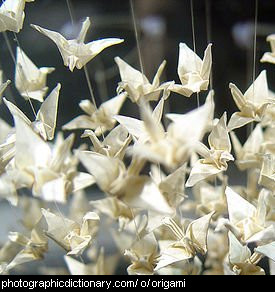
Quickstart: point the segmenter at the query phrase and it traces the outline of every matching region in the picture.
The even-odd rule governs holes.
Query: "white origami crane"
[[[56,124],[57,112],[58,108],[59,94],[61,88],[61,84],[57,84],[57,85],[48,96],[41,105],[40,109],[37,114],[35,121],[31,122],[28,118],[17,106],[10,102],[5,99],[3,100],[13,116],[16,115],[22,119],[26,123],[30,126],[37,132],[46,140],[53,140],[54,136]]]
[[[127,269],[128,275],[151,275],[154,273],[154,269],[157,262],[158,254],[158,243],[153,233],[146,234],[141,240],[136,241],[130,249],[125,251],[125,255],[129,257],[132,263]]]
[[[48,230],[46,232],[47,236],[53,240],[67,251],[67,255],[81,255],[86,248],[91,244],[97,232],[100,218],[97,214],[93,212],[89,212],[84,216],[81,224],[76,223],[76,222],[66,218],[62,217],[44,209],[42,209],[42,213],[46,220],[48,226]]]
[[[151,172],[150,174],[153,180],[158,187],[160,191],[166,199],[171,208],[176,208],[183,201],[186,196],[185,191],[185,178],[187,170],[187,168],[186,164],[184,164],[167,176],[162,172],[161,172],[160,168],[154,165],[151,166]]]
[[[204,105],[179,117],[179,115],[169,114],[166,116],[173,121],[168,127],[166,132],[161,122],[161,120],[163,109],[163,102],[161,99],[153,112],[148,105],[141,105],[140,109],[141,113],[142,121],[133,118],[120,116],[115,117],[129,132],[131,134],[138,139],[132,148],[128,149],[132,154],[155,163],[161,163],[170,168],[174,169],[180,166],[184,163],[188,161],[190,156],[194,150],[197,143],[201,140],[209,125],[213,110],[213,103],[210,94]],[[194,125],[194,127],[190,127],[190,123]]]
[[[147,140],[151,137],[146,129],[146,125],[144,121],[126,116],[117,115],[113,117],[122,125],[122,126],[126,128],[129,133],[135,138],[143,143],[147,142]],[[157,125],[162,123],[161,122],[164,105],[164,99],[162,98],[154,109],[151,114],[153,120],[156,125],[155,128],[157,128]],[[159,127],[162,128],[161,124]]]
[[[270,97],[270,93],[269,93],[266,75],[266,71],[264,69],[244,94],[232,83],[229,84],[232,96],[240,112],[235,112],[231,117],[228,126],[229,131],[239,128],[253,121],[261,121],[267,107],[270,103],[274,102],[274,98]]]
[[[230,132],[233,147],[237,158],[236,163],[240,170],[243,170],[256,167],[260,167],[263,153],[262,152],[262,145],[264,141],[263,132],[261,125],[262,124],[258,124],[248,138],[243,146],[241,144],[238,138],[234,132]]]
[[[227,161],[234,160],[233,156],[230,153],[231,149],[231,145],[227,129],[226,122],[226,111],[217,124],[213,128],[208,138],[208,142],[210,146],[209,150],[205,145],[201,143],[197,151],[204,158],[198,160],[195,164],[192,169],[189,177],[186,183],[186,187],[191,187],[200,181],[205,179],[216,175],[226,170],[227,168]]]
[[[17,47],[17,56],[15,74],[15,83],[16,87],[22,96],[26,99],[31,98],[43,102],[44,97],[47,92],[48,88],[46,85],[47,75],[56,69],[51,67],[47,67],[37,68],[36,66],[29,58],[20,47]]]
[[[268,52],[264,53],[263,57],[261,58],[260,62],[267,62],[273,64],[275,64],[275,34],[272,34],[268,36],[266,40],[270,43],[271,48],[271,52]]]
[[[43,219],[41,215],[39,219],[35,224],[34,222],[34,227],[31,231],[30,237],[26,237],[26,236],[18,232],[10,232],[9,236],[9,240],[21,246],[21,249],[8,265],[6,267],[6,272],[12,269],[18,265],[28,262],[36,260],[40,260],[44,258],[44,254],[48,251],[48,240],[43,230]]]
[[[161,249],[161,254],[156,267],[155,266],[155,270],[158,270],[170,264],[189,259],[194,257],[198,253],[205,254],[207,251],[207,235],[210,222],[214,212],[212,212],[204,216],[191,222],[185,231],[171,218],[165,217],[162,222],[166,226],[170,229],[177,240],[173,241],[172,243],[162,250]]]
[[[118,158],[121,160],[124,158],[125,153],[128,146],[132,140],[132,136],[128,133],[127,129],[121,125],[118,125],[118,126],[111,130],[111,131],[101,142],[92,130],[85,130],[81,137],[83,138],[85,137],[89,137],[93,145],[93,151],[102,154],[106,156]]]
[[[35,29],[49,38],[56,44],[64,62],[64,65],[69,67],[70,71],[73,71],[75,67],[79,70],[103,50],[108,47],[117,44],[121,43],[125,40],[117,38],[109,38],[96,40],[85,44],[84,42],[89,28],[91,23],[88,16],[84,22],[83,22],[81,30],[77,38],[72,40],[68,40],[63,37],[60,33],[43,28],[37,25],[30,25]]]
[[[8,174],[12,176],[17,183],[16,188],[26,187],[31,188],[34,196],[38,196],[46,200],[51,201],[65,202],[69,193],[87,186],[95,182],[90,175],[82,173],[78,173],[76,167],[77,162],[72,156],[70,152],[74,138],[73,134],[65,140],[59,135],[54,145],[46,142],[40,136],[36,134],[28,124],[18,116],[14,115],[16,134],[16,140],[15,144],[16,150],[14,161],[14,166],[8,170]]]
[[[90,151],[78,151],[76,154],[80,161],[94,178],[98,186],[107,194],[111,196],[115,196],[131,207],[136,208],[150,209],[160,213],[171,214],[173,211],[155,183],[148,176],[139,174],[145,162],[133,159],[127,170],[122,161],[117,158],[109,157]],[[128,188],[130,184],[132,188]]]
[[[179,47],[178,75],[182,84],[171,83],[167,89],[185,96],[189,97],[195,92],[199,92],[203,90],[207,90],[208,88],[210,75],[212,64],[211,44],[208,45],[205,51],[203,60],[192,50],[184,43],[180,43]]]
[[[245,275],[264,275],[265,273],[263,269],[256,264],[261,260],[262,256],[257,253],[251,254],[250,250],[246,245],[242,245],[239,241],[234,235],[234,234],[230,232],[228,233],[229,241],[229,249],[228,262],[229,260],[228,267],[228,273],[226,270],[227,266],[225,266],[225,270],[226,274]]]
[[[36,0],[6,0],[1,4],[0,11],[0,32],[7,31],[12,31],[18,33],[22,29],[25,16],[24,10],[26,1],[27,2],[33,2]]]
[[[116,184],[123,178],[126,171],[125,166],[122,161],[117,158],[109,157],[95,152],[87,151],[80,151],[75,153],[79,159],[93,177],[94,177],[97,184],[103,191],[112,195],[116,195],[117,191]]]
[[[207,214],[215,210],[215,214],[213,216],[213,220],[215,220],[223,214],[226,214],[227,208],[226,200],[225,195],[225,188],[227,183],[226,179],[222,185],[216,186],[214,186],[206,182],[201,182],[201,183],[194,186],[193,190],[196,201],[196,210],[198,214],[203,214],[201,215]]]
[[[35,121],[31,122],[25,114],[16,106],[12,103],[4,99],[6,105],[10,111],[13,116],[17,116],[23,120],[26,124],[40,134],[41,137],[46,140],[50,140],[54,138],[54,134],[55,130],[59,92],[60,88],[60,83],[57,86],[42,104],[38,113]],[[7,171],[0,178],[0,188],[1,196],[9,200],[13,205],[17,205],[17,194],[16,189],[22,187],[22,181],[20,181],[21,174],[14,170],[10,170],[15,167],[9,167],[9,162],[14,158],[16,151],[15,142],[16,144],[16,136],[15,131],[10,129],[10,130],[4,142],[0,146],[0,168]],[[5,132],[5,128],[2,124],[1,131],[3,135]],[[27,178],[27,184],[30,183]],[[23,137],[24,140],[27,137]],[[19,149],[17,152],[20,153]]]
[[[112,98],[101,104],[97,110],[90,100],[82,100],[79,104],[80,108],[87,114],[85,115],[81,115],[77,117],[68,123],[61,128],[65,130],[82,129],[94,129],[97,136],[101,135],[105,132],[112,129],[116,123],[114,116],[117,115],[125,100],[127,96],[127,93],[122,93]]]
[[[118,65],[121,78],[121,82],[119,84],[118,88],[118,92],[125,90],[128,94],[128,95],[132,102],[139,103],[141,100],[146,101],[158,100],[162,90],[165,90],[165,87],[160,86],[160,77],[163,71],[167,61],[163,61],[159,67],[155,76],[152,83],[150,83],[145,75],[132,67],[119,57],[115,57],[115,61]],[[169,93],[168,95],[166,91],[164,94],[164,99],[168,99]],[[168,83],[166,87],[169,87]]]
[[[227,202],[228,207],[229,221],[224,223],[227,228],[240,240],[247,243],[252,242],[261,242],[259,243],[264,244],[275,238],[275,227],[271,224],[267,224],[265,219],[266,215],[266,211],[267,207],[265,202],[266,190],[262,190],[259,195],[257,208],[253,205],[247,201],[235,192],[228,186],[225,191]]]

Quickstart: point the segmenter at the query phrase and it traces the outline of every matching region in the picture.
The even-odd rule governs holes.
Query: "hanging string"
[[[84,70],[85,76],[87,83],[88,87],[91,97],[91,98],[96,109],[97,109],[96,101],[95,98],[93,90],[90,79],[88,70],[86,65],[83,66]]]
[[[193,0],[190,0],[190,7],[191,17],[192,33],[193,49],[196,54],[196,45],[195,34],[194,19],[194,13]]]
[[[252,74],[252,85],[253,95],[253,99],[254,101],[255,92],[254,85],[256,77],[256,61],[257,43],[257,34],[258,16],[258,0],[255,0],[255,6],[254,25],[253,46],[253,62],[252,67],[253,65]],[[252,121],[248,126],[246,131],[247,133],[247,138],[252,134],[254,127],[254,122]],[[251,168],[247,173],[247,187],[249,183],[248,179],[252,172]]]
[[[140,43],[138,32],[138,30],[137,26],[135,13],[134,9],[133,0],[130,0],[131,15],[132,17],[134,29],[135,36],[137,48],[138,53],[138,57],[140,65],[140,68],[143,75],[144,77],[144,67],[143,65],[141,52]]]
[[[196,55],[196,47],[195,32],[194,17],[194,13],[193,0],[190,0],[190,9],[191,17],[192,33],[193,49],[193,50]],[[199,92],[196,93],[197,97],[197,107],[200,107],[200,103]],[[194,57],[194,61],[196,65],[195,59]]]
[[[255,0],[255,11],[254,26],[254,30],[253,47],[253,70],[252,74],[253,86],[253,99],[255,94],[254,89],[254,84],[256,77],[256,59],[257,41],[257,33],[258,15],[258,0]]]
[[[212,39],[212,31],[211,14],[211,0],[205,0],[205,4],[206,22],[206,26],[207,42],[208,44],[211,43]],[[210,78],[209,77],[210,89],[211,91],[213,88],[213,67],[211,67]]]
[[[258,0],[255,0],[255,11],[254,22],[254,26],[253,45],[253,63],[252,76],[252,80],[253,98],[253,102],[255,99],[255,87],[256,71],[256,62],[257,44],[257,34],[258,16]],[[249,131],[250,136],[253,131],[254,127],[254,123],[252,121],[250,124]]]
[[[75,27],[74,17],[72,11],[71,3],[70,0],[66,0],[66,2],[68,9],[71,21],[73,27]]]

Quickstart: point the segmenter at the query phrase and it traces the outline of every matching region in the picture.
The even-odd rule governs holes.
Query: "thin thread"
[[[192,30],[192,34],[193,48],[195,54],[196,52],[196,47],[195,34],[194,19],[194,15],[193,0],[190,0],[190,6],[191,18]]]
[[[211,14],[211,0],[205,0],[205,6],[206,20],[206,24],[207,42],[208,44],[211,43],[212,39],[212,31]],[[213,88],[213,67],[211,67],[209,82],[210,84],[210,90],[214,89]]]
[[[143,76],[144,76],[144,68],[142,60],[141,52],[140,43],[139,39],[137,26],[135,13],[134,10],[133,0],[130,0],[131,15],[132,17],[134,28],[136,43],[137,47],[138,55],[140,66],[141,71]]]
[[[75,27],[75,23],[74,18],[72,11],[71,2],[70,0],[66,0],[67,5],[71,21],[73,27],[74,25]]]
[[[90,94],[92,100],[96,109],[97,109],[97,107],[94,94],[93,90],[89,76],[89,71],[88,73],[87,66],[85,65],[83,66],[86,79]]]
[[[87,66],[85,65],[83,66],[85,75],[89,90],[91,98],[96,110],[97,110],[97,107],[95,98],[93,90],[89,76],[89,71],[88,73]],[[105,139],[105,136],[101,126],[99,126],[103,140]]]
[[[193,50],[196,55],[196,47],[195,32],[194,17],[194,13],[193,0],[190,0],[190,9],[191,17],[192,33],[193,49]],[[197,107],[200,107],[200,103],[199,92],[196,93],[197,97]],[[194,55],[194,61],[196,65],[195,57]]]
[[[254,84],[256,77],[256,58],[257,40],[257,32],[258,14],[258,0],[255,0],[255,11],[254,28],[254,32],[253,49],[253,70],[252,74],[253,84],[253,100],[254,98],[254,93],[255,95],[254,88]]]
[[[258,15],[258,0],[255,0],[255,11],[254,26],[254,30],[253,47],[253,65],[252,78],[253,100],[254,101],[255,99],[255,87],[256,71],[256,59],[257,41],[257,33]],[[254,123],[252,121],[249,128],[250,135],[253,131],[254,127]]]

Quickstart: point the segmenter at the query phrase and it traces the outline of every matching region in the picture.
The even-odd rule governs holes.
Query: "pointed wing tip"
[[[9,106],[7,105],[11,102],[9,101],[4,97],[2,97],[2,99],[7,107]]]
[[[39,30],[40,27],[39,26],[34,24],[30,24],[31,27],[37,30]]]
[[[85,22],[89,22],[90,25],[91,21],[91,18],[88,16],[87,16],[84,21],[83,24]]]
[[[57,84],[55,88],[55,89],[59,91],[61,88],[61,83],[57,83]]]
[[[260,74],[259,73],[259,77],[261,75],[266,75],[266,71],[267,72],[265,68],[264,70],[262,70]]]
[[[221,119],[223,119],[225,123],[226,126],[227,118],[227,112],[225,111],[222,116]]]
[[[114,45],[119,44],[125,41],[123,40],[125,39],[117,38],[107,38],[109,39],[104,39],[112,42],[112,44],[110,45]]]
[[[180,42],[179,45],[179,47],[187,47],[186,43]]]
[[[16,48],[16,53],[18,56],[19,52],[22,52],[22,50],[18,45]]]
[[[122,60],[119,56],[117,56],[114,58],[115,62],[118,62]]]
[[[47,215],[49,211],[43,208],[41,208],[41,212],[44,217],[46,216],[44,215]]]
[[[190,183],[189,178],[185,184],[185,187],[189,188],[187,187],[193,187],[194,185],[195,184],[191,182]]]
[[[10,83],[11,85],[11,80],[8,79],[5,83],[7,87]],[[5,87],[5,89],[6,89],[6,88]]]
[[[229,186],[226,186],[225,191],[225,193],[232,190]]]

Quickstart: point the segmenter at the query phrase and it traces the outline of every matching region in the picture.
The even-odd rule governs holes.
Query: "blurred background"
[[[83,99],[88,99],[90,95],[84,71],[75,69],[73,73],[64,65],[60,54],[54,43],[30,27],[30,24],[36,24],[45,28],[59,32],[69,39],[75,38],[80,30],[81,24],[85,17],[90,16],[92,24],[85,41],[108,37],[117,37],[125,39],[124,43],[114,46],[105,50],[87,65],[96,100],[98,104],[116,95],[116,88],[120,78],[118,69],[114,61],[114,56],[119,56],[136,68],[140,70],[132,14],[129,0],[62,0],[58,1],[50,0],[38,0],[26,4],[24,27],[17,37],[21,47],[38,67],[56,67],[55,71],[48,76],[48,85],[51,91],[59,81],[62,85],[60,97],[57,131],[64,124],[81,113],[78,103]],[[255,15],[255,0],[193,0],[194,27],[196,48],[198,55],[202,57],[208,42],[212,42],[213,66],[213,87],[215,91],[216,116],[220,117],[225,110],[229,116],[237,109],[231,96],[228,86],[229,82],[233,82],[244,92],[252,82],[253,60],[253,42]],[[180,42],[185,42],[189,47],[193,48],[191,11],[190,0],[133,0],[134,13],[137,21],[142,60],[146,77],[152,79],[160,63],[166,58],[167,65],[162,81],[171,80],[179,81],[177,74],[178,46]],[[275,0],[263,0],[258,3],[257,39],[256,54],[256,77],[262,70],[266,69],[270,89],[275,91],[275,73],[274,68],[271,64],[258,62],[265,51],[270,51],[270,47],[266,40],[267,35],[275,32]],[[0,67],[4,72],[4,78],[14,80],[15,66],[2,34],[0,34]],[[167,111],[182,113],[196,107],[197,102],[194,96],[189,99],[173,93],[168,100]],[[31,118],[33,117],[29,104],[19,95],[14,85],[10,85],[5,92],[5,97],[14,102]],[[128,100],[120,113],[138,117],[138,108]],[[0,235],[3,240],[7,237],[7,231],[15,229],[11,221],[7,226],[0,225]],[[12,124],[12,118],[4,104],[0,104],[1,117]],[[1,217],[10,216],[10,208],[3,208],[5,203],[1,202]],[[16,44],[13,33],[7,33],[14,53],[16,49]],[[246,138],[246,129],[237,130],[242,141]],[[47,261],[52,262],[56,254],[54,252]],[[205,93],[200,98],[204,103]],[[71,8],[71,17],[68,8],[68,3]],[[236,180],[240,180],[240,176],[236,175]],[[31,265],[34,271],[35,263]],[[34,104],[37,109],[39,104]]]
[[[86,16],[90,16],[92,24],[87,36],[87,41],[108,37],[117,37],[124,38],[125,42],[102,52],[87,65],[98,105],[116,94],[117,84],[120,80],[118,69],[114,61],[114,57],[119,56],[136,68],[140,70],[132,17],[129,0],[68,0],[55,1],[51,0],[37,0],[33,3],[27,3],[25,8],[26,16],[23,29],[17,37],[22,48],[38,67],[46,66],[57,68],[54,72],[48,76],[48,83],[51,90],[59,81],[62,85],[60,104],[63,113],[58,116],[58,126],[66,123],[81,112],[78,106],[79,100],[89,98],[89,92],[84,71],[75,69],[73,73],[64,65],[61,56],[54,43],[50,40],[30,27],[31,23],[62,33],[67,38],[73,38],[78,34],[82,22]],[[198,55],[202,57],[208,42],[212,42],[213,66],[213,87],[215,91],[216,113],[219,117],[225,109],[230,114],[236,109],[228,88],[229,82],[233,82],[244,92],[252,81],[254,20],[255,16],[255,0],[193,0],[194,25],[196,49]],[[178,51],[178,43],[184,42],[193,49],[190,4],[190,0],[133,0],[134,12],[136,16],[144,71],[148,78],[152,78],[163,59],[168,60],[163,80],[174,80],[179,83],[177,73]],[[256,60],[256,76],[264,69],[268,70],[267,74],[270,88],[275,90],[273,65],[258,62],[265,51],[270,51],[269,45],[265,40],[267,35],[275,32],[275,4],[274,0],[259,1],[258,16]],[[8,79],[14,80],[14,64],[2,35],[0,35],[0,65]],[[169,100],[170,110],[174,112],[185,112],[196,105],[196,98],[188,98],[173,94]],[[32,114],[27,103],[19,96],[14,86],[10,86],[5,94],[7,98],[15,99],[16,103],[28,113]],[[130,114],[136,115],[137,108],[128,101],[123,109]],[[2,104],[1,109],[3,117],[12,121],[7,109]],[[13,33],[8,33],[14,53],[16,48]],[[72,24],[67,2],[71,8],[74,25]]]

